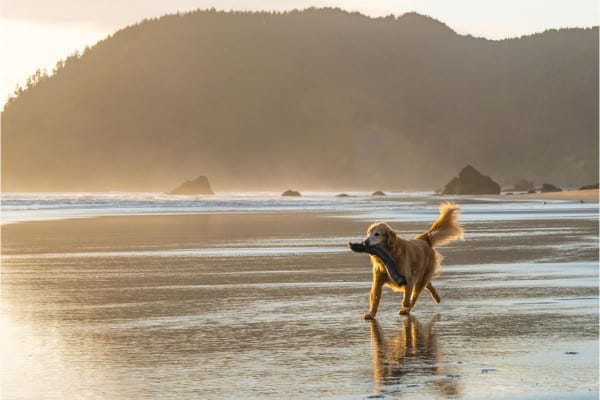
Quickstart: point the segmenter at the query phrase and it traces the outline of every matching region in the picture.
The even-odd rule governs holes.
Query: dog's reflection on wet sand
[[[448,397],[460,396],[459,377],[445,371],[438,344],[435,325],[439,318],[438,314],[434,316],[428,324],[421,324],[413,315],[403,318],[401,327],[393,332],[384,333],[376,320],[370,321],[373,368],[374,392],[378,394],[400,394],[403,388],[414,386],[431,385],[431,390],[439,396]],[[419,376],[431,376],[425,383],[421,381],[417,382],[412,379]]]

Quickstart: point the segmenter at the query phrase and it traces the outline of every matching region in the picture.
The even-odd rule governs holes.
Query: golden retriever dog
[[[374,223],[368,229],[364,244],[371,246],[380,246],[386,249],[396,263],[397,271],[406,278],[407,285],[399,286],[390,279],[382,262],[378,257],[371,255],[373,278],[370,296],[370,310],[362,317],[368,320],[373,319],[376,315],[382,294],[382,287],[386,285],[395,291],[403,292],[402,306],[399,311],[399,315],[408,315],[415,305],[420,294],[423,289],[427,290],[436,304],[440,303],[440,298],[430,280],[440,274],[441,263],[443,258],[436,248],[457,239],[463,239],[463,230],[458,221],[460,210],[458,206],[450,202],[440,204],[440,216],[431,226],[428,230],[412,239],[404,239],[387,224],[383,222]]]

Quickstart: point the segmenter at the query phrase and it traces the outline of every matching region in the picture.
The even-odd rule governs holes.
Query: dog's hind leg
[[[423,290],[424,286],[423,282],[418,282],[415,286],[412,291],[410,299],[410,308],[414,308],[421,292]]]
[[[441,300],[440,296],[439,295],[436,290],[431,283],[430,281],[425,287],[425,290],[427,290],[433,300],[436,304],[439,304]]]

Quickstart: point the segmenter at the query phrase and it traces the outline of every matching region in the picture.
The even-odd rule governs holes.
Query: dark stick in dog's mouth
[[[391,256],[384,248],[377,246],[371,246],[363,242],[359,243],[349,243],[349,247],[353,252],[362,253],[367,253],[373,255],[377,257],[382,261],[391,280],[401,287],[407,284],[407,282],[404,276],[399,274],[397,270],[396,264]]]

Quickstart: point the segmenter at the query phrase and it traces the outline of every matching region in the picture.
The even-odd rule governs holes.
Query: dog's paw
[[[399,315],[409,315],[411,310],[410,308],[401,308],[398,312]]]
[[[373,320],[374,318],[374,316],[370,313],[366,313],[363,315],[363,319],[366,320]]]

